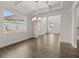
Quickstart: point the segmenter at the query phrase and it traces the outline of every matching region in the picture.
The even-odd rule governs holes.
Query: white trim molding
[[[75,26],[75,22],[76,10],[77,5],[78,7],[79,2],[77,1],[75,2],[74,3],[72,7],[72,34],[71,32],[72,36],[72,42],[71,43],[73,48],[77,48],[77,41],[76,38],[77,40],[76,35],[75,31],[76,32]]]

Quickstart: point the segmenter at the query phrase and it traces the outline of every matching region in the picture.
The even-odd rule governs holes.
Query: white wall
[[[79,6],[76,8],[76,28],[79,27]],[[79,40],[79,35],[77,35],[77,34],[79,34],[79,31],[76,34],[77,35],[77,38]],[[76,29],[77,30],[77,29]]]
[[[20,32],[12,33],[8,33],[4,34],[0,33],[1,34],[0,37],[0,48],[6,46],[20,41],[25,40],[29,38],[33,37],[33,25],[30,17],[27,17],[27,31],[25,32]],[[2,20],[3,16],[2,18],[2,9],[0,9],[0,21]],[[1,22],[0,23],[0,31],[1,29]]]
[[[77,30],[76,27],[77,29],[77,24],[76,13],[76,9],[74,8],[72,8],[72,46],[75,48],[77,48],[77,40],[76,42],[77,38]]]
[[[72,14],[71,10],[68,10],[64,12],[61,14],[61,42],[71,43],[72,41],[72,35],[71,37],[72,31]]]
[[[77,4],[79,3],[77,2],[74,6],[73,4],[74,7],[72,9],[72,46],[75,48],[77,48],[77,41],[79,38],[79,36],[76,34],[78,34],[77,29],[78,26],[79,28],[79,6]]]
[[[47,24],[48,22],[47,28],[49,33],[60,33],[61,20],[61,15],[53,15],[55,16],[51,16],[47,17],[47,22],[48,20]],[[50,32],[49,28],[50,24],[54,24],[54,27],[52,31]]]
[[[46,33],[46,17],[42,17],[39,19],[41,19],[39,23],[38,24],[38,35],[42,35]]]
[[[72,10],[72,21],[73,19],[72,26],[73,24],[72,29],[72,46],[75,48],[77,48],[77,40],[79,40],[79,35],[76,34],[79,34],[79,31],[77,31],[77,27],[79,27],[79,5],[75,4],[78,6],[75,6]]]

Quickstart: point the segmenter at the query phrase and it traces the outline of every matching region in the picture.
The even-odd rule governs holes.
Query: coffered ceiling
[[[50,1],[52,2],[47,1],[49,2],[45,1],[37,1],[39,2],[35,1],[32,1],[28,2],[30,1],[26,2],[28,1],[24,2],[26,1],[22,2],[22,3],[17,5],[17,6],[13,8],[13,10],[17,10],[22,13],[29,15],[32,14],[36,14],[43,13],[53,10],[58,7],[61,7],[62,3],[61,2],[57,2],[53,1],[55,2]]]
[[[53,11],[57,9],[60,9],[65,7],[64,4],[63,4],[64,2],[61,1],[2,1],[0,2],[0,7],[5,8],[25,15],[38,15],[38,14],[47,13],[47,12]],[[71,7],[71,4],[69,4],[69,6],[67,6],[68,7],[70,6]],[[67,4],[68,5],[68,4]]]

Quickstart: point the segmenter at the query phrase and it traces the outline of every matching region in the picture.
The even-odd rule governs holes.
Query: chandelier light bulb
[[[34,21],[34,18],[32,18],[32,21]]]
[[[37,19],[40,21],[40,18]]]

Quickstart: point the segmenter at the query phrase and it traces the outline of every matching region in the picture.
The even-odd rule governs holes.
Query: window
[[[19,16],[17,22],[18,26],[18,30],[19,32],[26,31],[26,22],[28,22],[24,19],[27,19],[23,16]]]
[[[25,17],[21,15],[15,14],[10,11],[4,11],[4,15],[3,13],[4,17],[3,24],[3,33],[8,33],[17,32],[21,32],[26,31],[26,19],[27,21],[26,17]]]
[[[53,31],[54,30],[54,26],[56,26],[52,23],[50,23],[49,26],[49,31]]]

